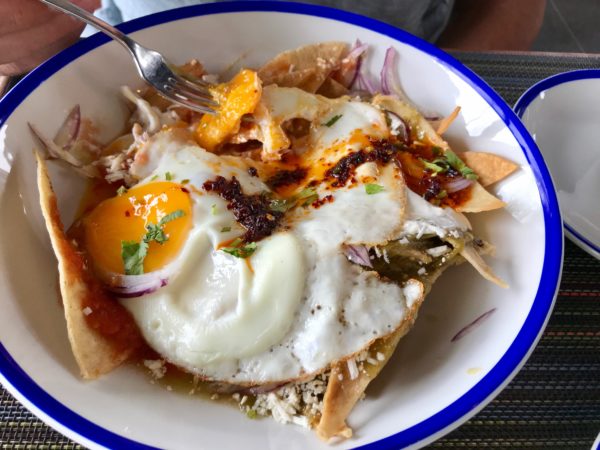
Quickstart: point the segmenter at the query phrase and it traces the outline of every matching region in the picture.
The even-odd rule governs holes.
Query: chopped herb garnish
[[[442,155],[443,152],[441,148],[437,146],[435,146],[431,149],[434,156],[438,156]]]
[[[272,199],[270,202],[269,207],[271,210],[279,212],[286,212],[291,206],[291,202],[287,200],[283,199]]]
[[[325,123],[322,125],[328,127],[332,127],[342,116],[343,115],[335,115]]]
[[[317,193],[314,189],[310,188],[306,188],[301,191],[297,194],[293,196],[288,199],[272,199],[269,205],[270,209],[277,212],[285,212],[291,209],[296,206],[306,206],[311,204],[315,202],[319,198]]]
[[[222,227],[221,231],[222,233],[229,232],[231,231],[231,227],[229,226],[225,226],[227,227]]]
[[[165,174],[165,178],[167,181],[171,181],[173,178],[172,174],[170,172],[166,172]]]
[[[429,162],[422,158],[420,158],[421,161],[425,167],[425,168],[430,170],[435,173],[441,173],[446,171],[447,167],[438,164],[434,162]]]
[[[180,209],[172,212],[164,216],[159,222],[159,226],[163,226],[167,223],[172,221],[185,215],[184,211]]]
[[[311,204],[318,199],[318,195],[316,191],[312,188],[306,188],[301,191],[295,196],[298,203],[302,206],[306,206]]]
[[[365,190],[368,195],[372,195],[380,193],[384,191],[385,190],[383,186],[376,184],[372,184],[368,183],[370,184],[365,184]]]
[[[164,233],[163,226],[167,223],[185,215],[184,210],[177,210],[161,218],[158,224],[150,223],[146,225],[146,233],[140,242],[130,241],[121,241],[121,255],[126,275],[140,275],[144,273],[143,267],[143,263],[147,253],[149,243],[153,241],[162,244],[168,240],[168,236]]]
[[[221,250],[235,257],[240,258],[246,258],[252,255],[255,251],[257,247],[256,242],[252,242],[242,246],[242,240],[238,238],[231,243],[231,246],[221,248]]]
[[[217,206],[216,204],[212,204],[211,207],[211,215],[215,216],[216,214],[217,216]]]
[[[149,242],[154,241],[160,244],[162,244],[168,240],[168,238],[160,225],[149,223],[146,227],[147,232],[144,238],[144,241]]]
[[[474,172],[473,170],[466,166],[462,160],[450,149],[446,149],[444,155],[448,161],[451,167],[452,167],[458,171],[466,178],[472,180],[477,180],[478,176]]]
[[[155,181],[159,177],[157,173],[156,175],[155,175],[152,177],[151,177],[150,181]]]
[[[448,195],[446,190],[441,190],[436,196],[437,199],[442,199],[446,197]]]
[[[252,409],[249,409],[246,414],[249,419],[256,419],[257,417],[257,411]]]
[[[124,194],[128,191],[124,186],[120,186],[117,190],[117,194],[120,196],[122,196]]]
[[[143,274],[143,262],[146,256],[148,247],[148,243],[143,240],[138,243],[134,241],[121,241],[121,254],[126,275],[139,275]]]
[[[181,181],[181,184],[184,185],[189,183],[190,181],[189,179],[185,179]]]

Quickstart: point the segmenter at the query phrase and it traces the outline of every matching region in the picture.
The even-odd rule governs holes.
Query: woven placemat
[[[589,449],[600,430],[600,263],[567,240],[562,281],[556,305],[548,326],[532,356],[518,375],[498,397],[472,419],[447,436],[432,444],[430,448],[465,448]],[[600,67],[600,56],[584,55],[550,55],[455,53],[457,57],[485,79],[511,105],[530,86],[539,80],[556,73],[577,69]],[[0,449],[72,449],[81,447],[46,426],[27,411],[5,391],[0,388]]]

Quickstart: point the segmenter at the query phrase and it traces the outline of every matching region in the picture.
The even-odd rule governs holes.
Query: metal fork
[[[142,46],[116,28],[66,0],[39,0],[53,8],[70,15],[90,25],[106,34],[124,46],[133,57],[139,74],[162,95],[171,101],[190,109],[204,113],[215,113],[214,108],[218,106],[209,90],[210,85],[202,80],[191,81],[176,73],[171,67],[173,67],[160,53]]]

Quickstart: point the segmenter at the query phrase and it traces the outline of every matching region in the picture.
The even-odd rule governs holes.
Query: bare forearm
[[[456,0],[454,12],[447,28],[438,41],[439,46],[455,49],[478,51],[493,50],[528,50],[538,34],[542,24],[546,4],[546,0]]]
[[[36,0],[0,0],[0,75],[13,75],[28,71],[49,57],[71,44],[77,40],[83,28],[81,23],[63,14],[51,10]],[[90,11],[100,6],[100,0],[73,0],[76,4]]]

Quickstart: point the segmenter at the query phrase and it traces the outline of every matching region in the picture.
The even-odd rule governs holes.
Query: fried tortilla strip
[[[327,78],[321,86],[317,92],[317,94],[322,95],[329,98],[335,99],[349,94],[349,90],[344,86],[340,83],[332,78]]]
[[[481,185],[485,187],[495,183],[505,178],[512,173],[518,168],[517,164],[511,161],[497,155],[491,153],[466,151],[458,155],[478,176],[478,180]]]
[[[478,251],[471,244],[467,244],[462,250],[460,254],[466,260],[486,279],[494,283],[500,287],[507,289],[509,287],[507,283],[496,275],[491,268],[483,259]]]
[[[401,325],[391,334],[374,342],[369,348],[369,352],[382,354],[384,359],[373,365],[366,363],[356,378],[351,379],[347,360],[339,361],[332,368],[323,402],[323,410],[321,419],[316,429],[317,436],[326,441],[334,437],[348,438],[352,437],[352,430],[346,425],[346,419],[358,401],[362,396],[369,383],[379,374],[392,355],[400,339],[410,330],[416,319],[418,310],[424,300],[424,285],[419,281],[412,279],[407,282],[412,288],[419,289],[418,297],[410,306],[405,319]]]
[[[41,207],[53,248],[58,260],[60,287],[70,344],[82,377],[86,379],[94,379],[113,370],[126,360],[141,346],[143,342],[136,325],[126,309],[105,293],[99,283],[88,273],[82,256],[74,247],[70,240],[66,237],[59,214],[56,197],[51,185],[45,160],[36,152],[38,166],[37,179]],[[110,326],[99,329],[93,329],[89,316],[95,314],[110,318]],[[88,304],[93,304],[93,308],[86,310]]]
[[[264,65],[258,72],[260,78],[265,86],[271,84],[276,84],[281,87],[297,87],[314,94],[319,89],[332,72],[340,67],[342,59],[348,52],[348,45],[343,42],[326,42],[301,47],[281,53]]]
[[[445,151],[450,148],[447,142],[434,130],[432,126],[413,106],[394,97],[388,96],[378,95],[373,98],[373,104],[385,110],[388,110],[398,115],[408,123],[413,132],[422,133],[427,139],[432,144],[439,147]],[[457,211],[464,212],[480,212],[503,208],[506,204],[498,199],[483,188],[479,182],[474,182],[471,193],[471,197],[457,208]]]
[[[445,133],[456,118],[460,112],[461,108],[460,106],[457,106],[448,116],[444,118],[440,121],[438,126],[436,132],[439,136]]]

